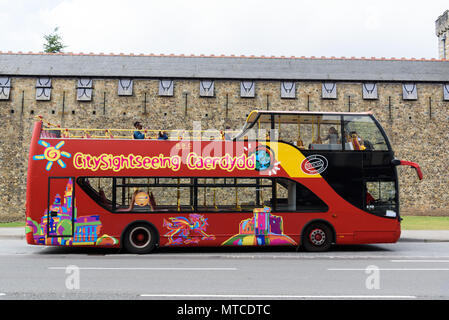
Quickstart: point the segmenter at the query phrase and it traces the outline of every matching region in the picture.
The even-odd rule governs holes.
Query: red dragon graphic
[[[177,245],[197,243],[201,240],[215,240],[215,235],[210,235],[205,232],[208,226],[207,219],[203,215],[195,214],[189,214],[189,218],[184,217],[180,216],[176,217],[170,217],[168,220],[164,219],[163,223],[163,227],[169,230],[164,236],[168,237],[168,241],[167,246],[172,245]]]

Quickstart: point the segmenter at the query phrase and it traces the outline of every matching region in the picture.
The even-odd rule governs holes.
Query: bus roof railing
[[[346,115],[371,115],[373,112],[333,112],[311,111],[280,111],[258,110],[253,110],[248,116],[245,123],[252,123],[257,120],[263,123],[267,123],[271,122],[271,117],[274,116],[276,120],[282,123],[298,123],[298,119],[302,122],[306,123],[310,122],[312,117],[319,116]]]
[[[234,138],[235,140],[245,136],[246,133],[257,124],[274,122],[276,124],[310,124],[316,121],[322,124],[335,124],[339,121],[331,116],[348,115],[372,115],[372,112],[334,112],[312,111],[289,111],[253,110],[248,116],[243,127],[240,131]]]
[[[133,134],[138,129],[124,129],[102,128],[64,128],[60,126],[44,120],[42,116],[36,116],[37,119],[42,122],[43,126],[42,125],[41,137],[48,138],[62,138],[85,139],[133,139]],[[160,132],[166,133],[168,137],[166,140],[204,140],[208,141],[217,140],[225,140],[225,134],[234,135],[240,131],[226,130],[198,130],[176,129],[143,129],[138,131],[145,134],[145,139],[158,139]]]
[[[373,112],[341,112],[285,111],[253,110],[248,116],[242,129],[237,131],[231,130],[198,130],[176,129],[143,129],[139,131],[145,134],[145,138],[150,139],[157,139],[160,132],[166,133],[169,140],[204,140],[208,141],[217,140],[225,140],[225,134],[231,135],[233,140],[240,138],[242,136],[257,123],[269,123],[274,120],[275,123],[292,124],[309,124],[315,121],[314,117],[321,118],[320,122],[323,124],[328,123],[332,124],[335,120],[330,117],[326,120],[326,116],[339,115],[371,115]],[[56,125],[44,120],[42,116],[36,116],[43,124],[41,133],[41,137],[50,138],[66,138],[83,139],[87,138],[94,139],[133,139],[133,134],[137,129],[88,128],[63,128],[59,125]]]

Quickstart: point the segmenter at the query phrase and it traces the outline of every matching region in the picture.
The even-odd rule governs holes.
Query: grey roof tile
[[[182,56],[131,55],[75,54],[44,54],[0,53],[0,75],[21,76],[84,77],[115,77],[144,78],[188,78],[237,79],[268,80],[323,80],[346,81],[405,81],[428,82],[449,82],[449,60],[368,59],[340,58],[278,58],[256,57]]]

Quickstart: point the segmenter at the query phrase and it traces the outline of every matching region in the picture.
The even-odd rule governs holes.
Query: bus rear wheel
[[[333,233],[330,227],[323,223],[313,223],[306,228],[303,234],[302,239],[302,245],[305,250],[311,252],[321,252],[328,251],[332,244],[332,237]]]
[[[138,254],[145,254],[151,252],[155,248],[157,240],[156,233],[152,227],[148,225],[144,224],[136,224],[129,227],[125,232],[123,240],[123,245],[126,250],[131,253]]]

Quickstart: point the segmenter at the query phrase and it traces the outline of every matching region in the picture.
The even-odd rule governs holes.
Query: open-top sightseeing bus
[[[300,246],[309,251],[326,251],[333,244],[394,243],[400,236],[399,192],[396,165],[407,165],[415,168],[421,180],[422,174],[417,164],[396,159],[385,132],[371,113],[300,112],[278,111],[253,111],[248,117],[242,130],[229,139],[229,135],[206,137],[192,132],[192,136],[181,130],[169,132],[167,140],[156,140],[151,130],[142,130],[147,139],[132,140],[132,130],[58,128],[42,121],[36,122],[32,134],[28,166],[26,208],[26,239],[29,244],[41,245],[123,247],[131,253],[148,253],[157,246],[231,246],[287,245]]]

